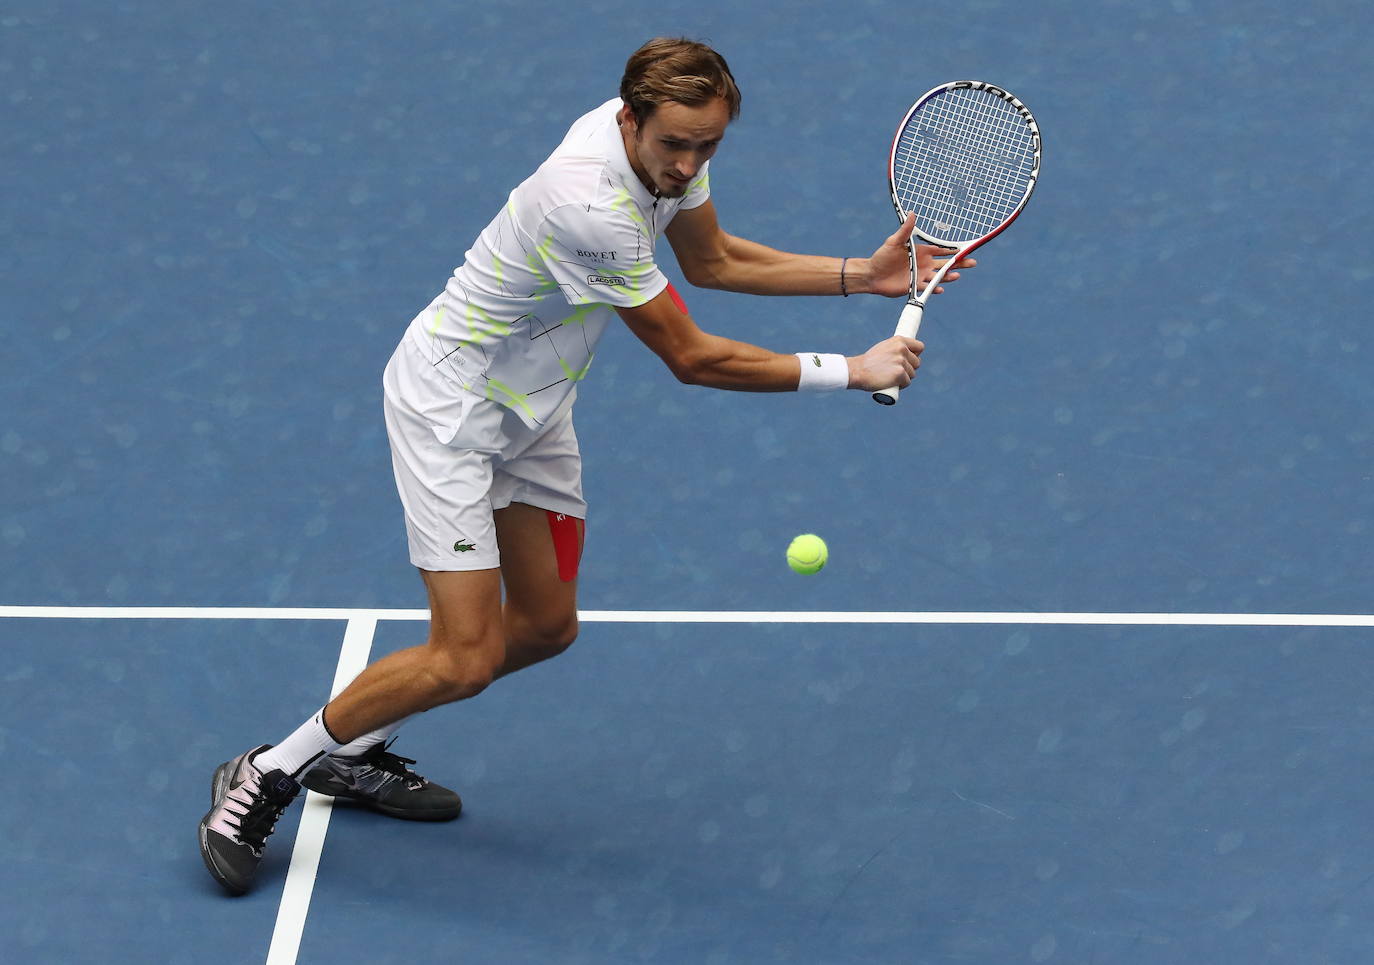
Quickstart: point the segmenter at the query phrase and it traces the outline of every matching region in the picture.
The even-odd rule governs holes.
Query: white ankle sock
[[[332,752],[335,756],[360,756],[376,745],[386,740],[394,734],[410,718],[407,717],[388,726],[380,728],[362,736]]]
[[[263,774],[273,770],[280,770],[294,777],[322,755],[333,752],[342,746],[327,729],[323,722],[323,707],[283,741],[259,754],[251,763]]]

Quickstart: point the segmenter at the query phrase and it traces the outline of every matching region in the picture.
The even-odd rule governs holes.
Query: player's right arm
[[[670,287],[642,306],[615,309],[633,333],[660,358],[681,383],[720,389],[764,392],[797,390],[800,378],[800,362],[796,354],[780,354],[761,347],[708,333],[697,325]],[[909,385],[920,362],[919,356],[924,346],[918,340],[894,336],[878,343],[861,355],[846,358],[850,389],[874,391],[894,384],[904,388]]]

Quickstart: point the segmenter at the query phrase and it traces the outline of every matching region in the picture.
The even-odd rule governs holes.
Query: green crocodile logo
[[[477,548],[473,542],[467,542],[463,540],[460,540],[455,543],[453,548],[455,552],[462,553],[473,551]]]

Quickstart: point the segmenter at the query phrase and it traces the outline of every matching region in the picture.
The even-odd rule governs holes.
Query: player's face
[[[627,107],[620,114],[621,130],[630,164],[646,188],[662,197],[677,198],[684,195],[704,164],[714,155],[730,121],[728,106],[723,99],[717,98],[703,105],[691,106],[669,101],[657,107],[640,126]]]

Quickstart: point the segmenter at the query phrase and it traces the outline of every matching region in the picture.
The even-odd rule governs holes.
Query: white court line
[[[583,611],[578,616],[585,622],[676,623],[879,624],[955,624],[998,625],[1015,624],[1139,626],[1287,626],[1374,627],[1374,614],[1284,614],[1053,612],[874,611],[870,612],[822,611]]]
[[[155,619],[316,620],[348,621],[358,618],[401,620],[428,620],[428,610],[335,608],[163,606],[10,606],[0,605],[0,617],[102,619]]]
[[[1073,625],[1128,626],[1374,627],[1374,614],[1128,613],[1124,612],[904,611],[724,611],[580,610],[579,619],[586,623],[878,624]],[[0,618],[314,620],[352,621],[366,620],[427,621],[427,609],[380,609],[233,607],[186,607],[0,606]]]
[[[293,965],[296,961],[332,808],[332,798],[308,790],[266,961],[268,965]],[[330,696],[331,700],[367,666],[376,628],[376,619],[370,616],[360,616],[348,620]]]

